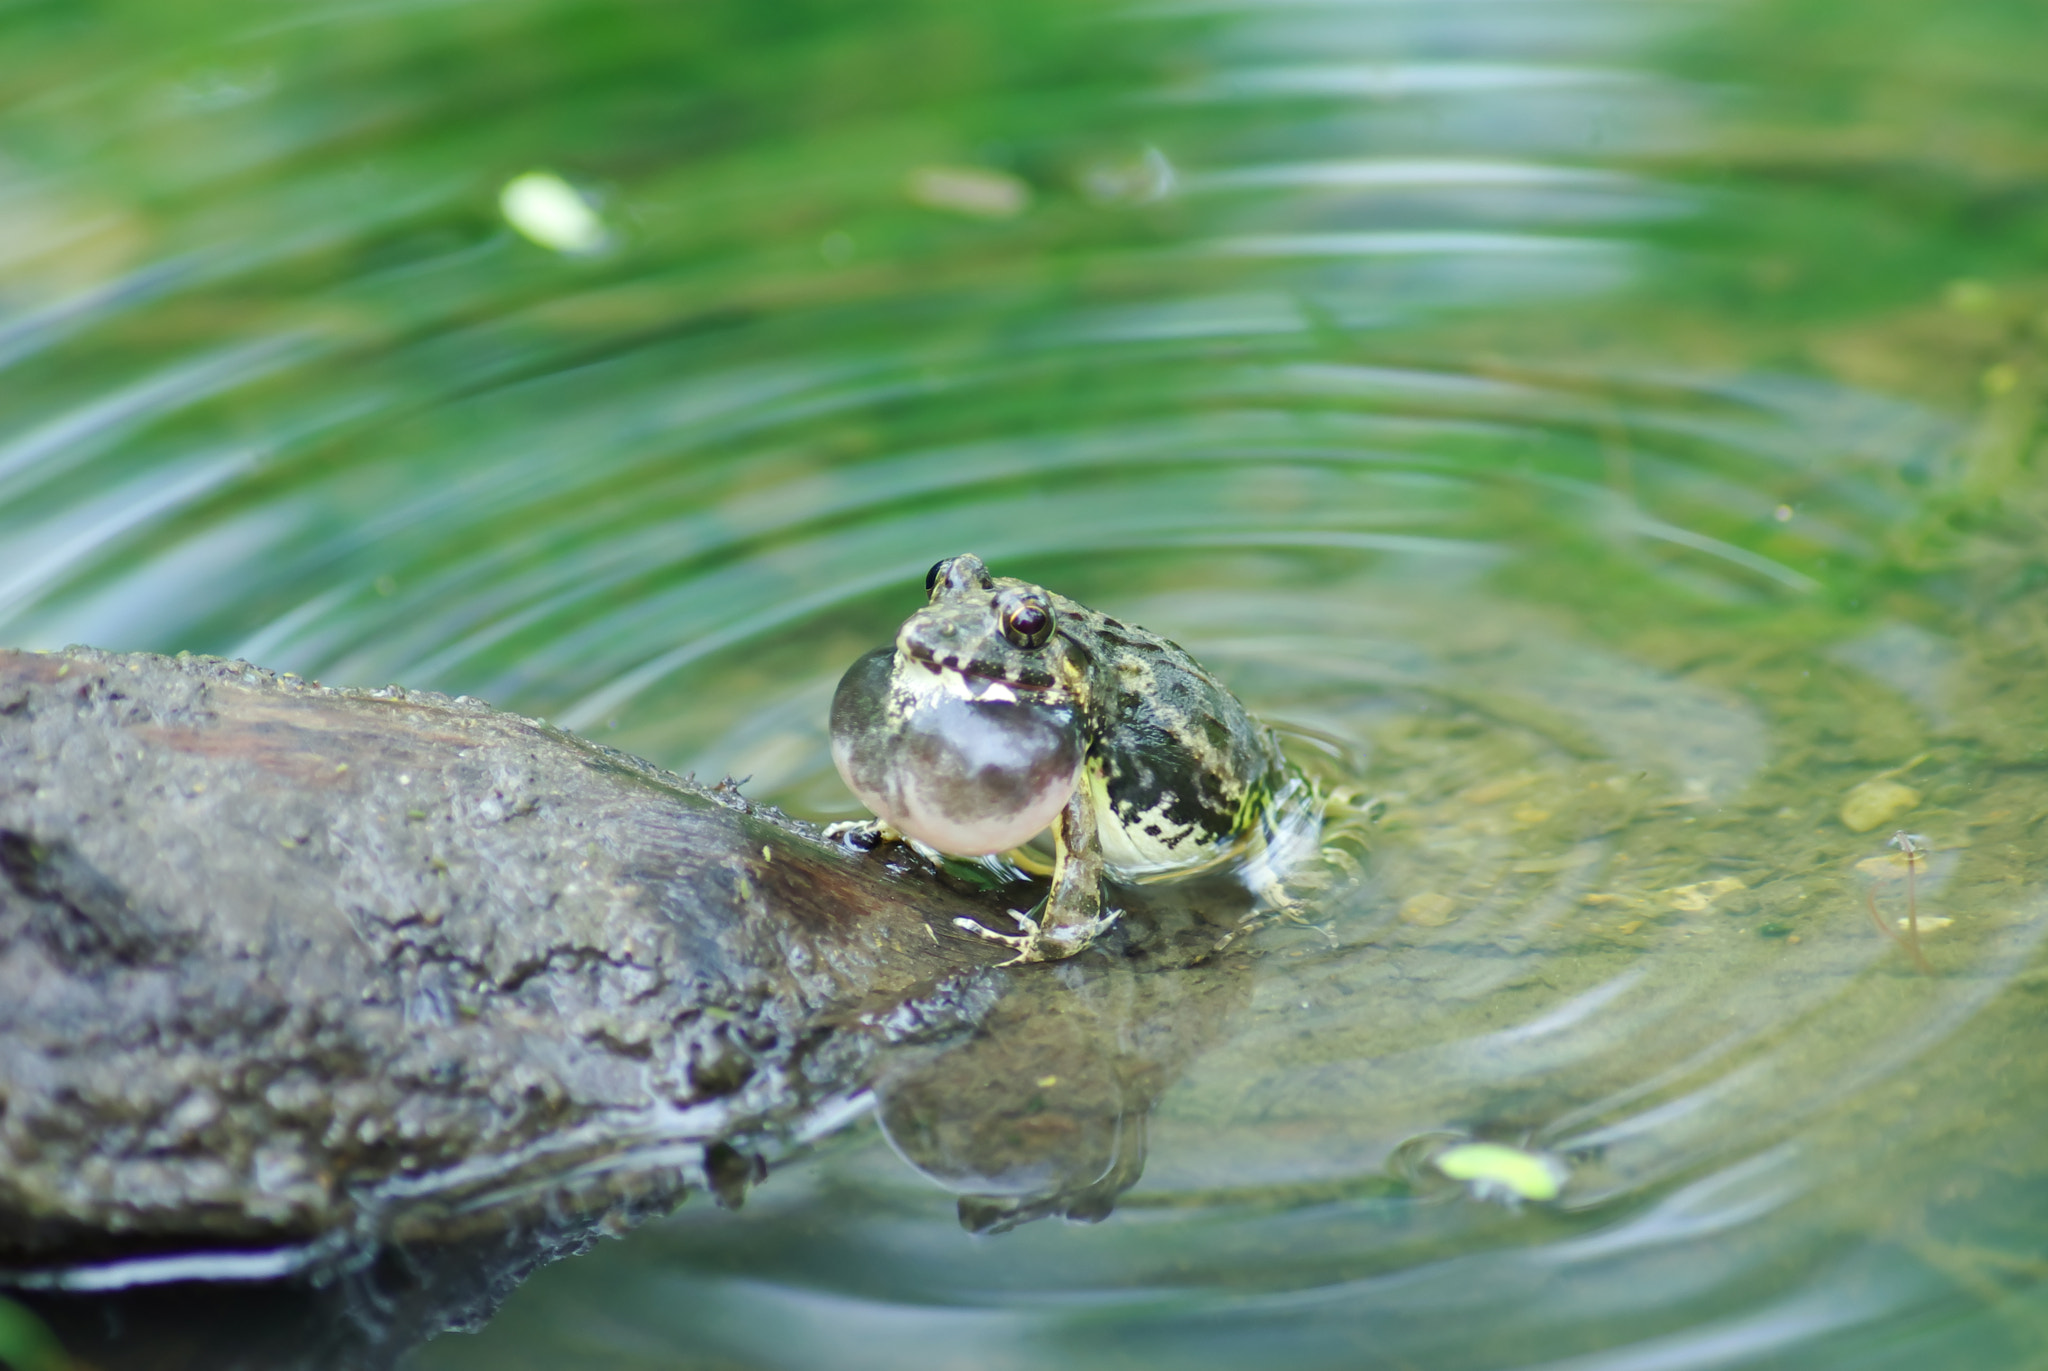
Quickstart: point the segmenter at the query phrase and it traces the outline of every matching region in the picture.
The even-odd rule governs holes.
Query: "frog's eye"
[[[1004,609],[1001,618],[1001,629],[1006,639],[1020,649],[1033,650],[1043,647],[1053,634],[1054,618],[1050,608],[1040,601],[1028,599]]]
[[[943,559],[933,564],[928,572],[925,583],[928,597],[933,593],[941,576],[951,559]]]

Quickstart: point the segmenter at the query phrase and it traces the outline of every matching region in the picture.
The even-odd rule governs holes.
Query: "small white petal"
[[[586,198],[565,180],[550,172],[532,171],[511,179],[500,192],[500,209],[509,223],[520,233],[538,245],[566,254],[592,253],[604,247],[608,236],[603,222]]]

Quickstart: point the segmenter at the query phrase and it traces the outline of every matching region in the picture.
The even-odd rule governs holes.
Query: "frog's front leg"
[[[824,825],[820,835],[827,841],[843,841],[863,849],[871,849],[881,845],[902,842],[904,837],[896,830],[877,817],[865,820],[839,821]]]
[[[1063,959],[1080,951],[1111,926],[1121,911],[1102,909],[1101,886],[1104,870],[1093,790],[1085,782],[1077,786],[1054,825],[1055,855],[1051,889],[1036,915],[1012,911],[1023,931],[1015,935],[997,933],[968,918],[956,918],[955,924],[980,936],[1017,948],[1017,955],[1004,965]]]

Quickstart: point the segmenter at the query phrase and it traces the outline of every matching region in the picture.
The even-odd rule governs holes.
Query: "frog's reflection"
[[[949,1042],[894,1052],[876,1082],[883,1133],[903,1160],[934,1183],[958,1194],[961,1224],[973,1232],[999,1232],[1053,1214],[1084,1222],[1100,1221],[1143,1173],[1147,1122],[1152,1106],[1192,1060],[1213,1041],[1250,992],[1249,959],[1235,952],[1198,960],[1244,912],[1243,888],[1172,886],[1169,904],[1140,891],[1125,892],[1127,943],[1049,967],[1007,973],[1003,996],[969,1035]]]
[[[1007,995],[972,1038],[922,1061],[895,1063],[878,1086],[880,1125],[899,1155],[927,1178],[959,1194],[962,1223],[974,1231],[998,1231],[1051,1213],[1092,1222],[1108,1215],[1117,1196],[1139,1178],[1144,1162],[1144,1126],[1156,1064],[1128,1060],[1118,1051],[1115,1024],[1093,1005],[1059,1007],[1061,991],[1082,1000],[1100,985],[1067,989],[1036,978]],[[1131,974],[1115,967],[1095,967],[1072,979],[1129,980]]]

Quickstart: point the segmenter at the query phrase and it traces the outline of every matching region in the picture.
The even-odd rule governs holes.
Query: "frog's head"
[[[964,554],[935,563],[927,577],[928,604],[905,621],[895,640],[899,659],[908,668],[922,667],[940,677],[953,672],[971,696],[983,697],[990,683],[1041,692],[1057,684],[1058,624],[1052,597],[1040,587],[1012,578],[994,578],[980,559]]]

